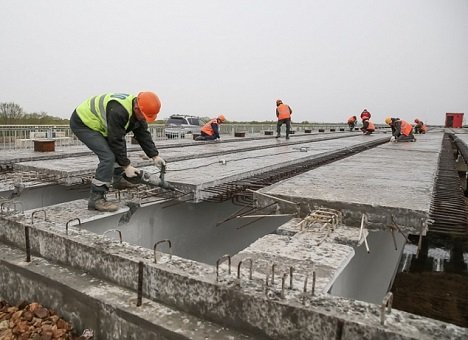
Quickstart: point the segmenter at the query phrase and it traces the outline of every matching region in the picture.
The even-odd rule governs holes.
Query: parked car
[[[199,133],[201,128],[204,124],[200,117],[195,116],[174,114],[169,117],[165,124],[164,132],[167,138],[171,139],[176,138],[185,138],[185,135],[188,134]]]

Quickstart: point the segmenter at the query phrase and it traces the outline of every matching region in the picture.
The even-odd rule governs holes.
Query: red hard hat
[[[417,117],[414,121],[415,123],[419,123],[419,119]]]
[[[161,106],[160,100],[157,95],[153,92],[140,92],[137,97],[137,103],[140,110],[144,117],[147,122],[151,122],[155,121],[158,113],[159,113]]]

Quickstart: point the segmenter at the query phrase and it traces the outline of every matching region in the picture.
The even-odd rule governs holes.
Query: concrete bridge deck
[[[381,323],[381,306],[376,302],[366,302],[340,294],[347,280],[359,281],[360,272],[353,267],[356,259],[362,257],[363,248],[356,223],[363,212],[369,215],[369,225],[388,231],[389,215],[394,214],[405,232],[417,230],[428,213],[442,134],[432,133],[418,138],[416,143],[386,144],[315,169],[263,189],[256,197],[260,203],[266,194],[300,203],[303,213],[320,206],[336,208],[343,212],[344,224],[332,231],[323,242],[321,234],[296,229],[301,217],[282,224],[267,222],[277,233],[258,237],[248,245],[231,252],[231,273],[225,261],[218,267],[174,255],[153,251],[151,247],[116,241],[115,235],[98,235],[104,231],[117,227],[128,212],[127,228],[136,228],[143,220],[132,222],[140,212],[162,214],[163,206],[140,208],[136,213],[122,204],[122,210],[112,214],[87,211],[85,199],[46,205],[47,219],[34,209],[23,212],[6,210],[0,216],[0,263],[2,282],[8,282],[0,296],[49,299],[62,302],[55,308],[72,319],[78,315],[85,317],[90,311],[82,306],[70,312],[70,304],[54,283],[60,280],[58,273],[76,272],[78,276],[88,277],[77,286],[69,285],[73,291],[73,303],[93,297],[102,302],[93,304],[106,326],[138,332],[138,323],[156,334],[171,337],[189,338],[203,334],[208,338],[259,338],[300,339],[323,338],[350,339],[374,338],[391,339],[434,339],[445,338],[464,339],[467,329],[396,310],[384,315],[385,321]],[[166,178],[194,191],[284,165],[302,161],[379,138],[388,139],[388,135],[376,135],[310,142],[315,136],[296,136],[291,144],[272,139],[235,143],[206,144],[164,150],[170,167]],[[94,157],[67,157],[69,167],[60,168],[63,160],[23,162],[18,168],[74,176],[92,171],[97,163]],[[184,231],[189,242],[209,224],[221,236],[226,225],[214,226],[219,217],[208,220],[213,211],[199,209],[200,221],[188,226],[176,224],[166,227],[167,220],[145,216],[151,237],[161,229],[172,229],[173,234]],[[386,267],[388,258],[398,261],[404,239],[397,234],[398,253],[393,249],[391,236],[383,231],[370,233],[371,254],[376,266]],[[140,263],[143,269],[143,304],[150,312],[157,302],[169,307],[156,318],[149,320],[135,306],[135,300],[129,297],[138,290],[138,276]],[[167,315],[176,315],[180,312],[188,313],[186,327],[193,327],[194,333],[180,331],[181,325],[162,327]],[[224,231],[230,237],[209,239],[195,246],[208,248],[221,242],[233,243],[235,227]],[[25,227],[29,228],[33,263],[22,262],[20,249],[25,249]],[[314,271],[317,275],[315,295],[303,291],[306,276]],[[253,279],[248,280],[248,265],[244,264],[239,281],[235,265],[248,257],[253,259]],[[277,263],[277,280],[267,286],[264,279],[272,263]],[[281,278],[294,265],[294,276],[291,287],[288,279],[283,290]],[[369,280],[368,286],[378,285],[382,291],[377,292],[379,302],[387,290],[386,284]],[[33,290],[31,286],[39,268],[46,279]],[[220,156],[202,157],[208,152],[220,153],[227,162],[225,166],[219,163]],[[256,150],[241,151],[246,148],[261,146],[265,143],[276,147]],[[69,225],[69,234],[65,232],[66,224],[77,217],[81,218],[82,226],[74,222]],[[365,190],[360,191],[363,172],[367,180]],[[140,152],[132,152],[132,160],[138,161]],[[417,181],[404,182],[409,176],[418,177]],[[412,194],[392,189],[403,187]],[[287,210],[285,205],[278,201],[278,208]],[[111,339],[113,335],[102,333],[102,337]],[[179,215],[188,214],[189,209],[181,210]],[[182,160],[195,154],[199,158]],[[95,285],[96,280],[103,280],[102,284]]]

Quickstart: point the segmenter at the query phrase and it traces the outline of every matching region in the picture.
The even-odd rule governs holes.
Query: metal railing
[[[82,143],[76,138],[68,125],[0,125],[0,150],[31,149],[35,146],[33,142],[36,139],[54,139],[56,146],[63,147],[81,145]],[[233,124],[228,123],[220,125],[220,134],[233,136],[237,132],[244,132],[247,134],[260,134],[266,131],[276,131],[276,123],[266,124]],[[317,131],[321,129],[325,131],[345,129],[343,130],[348,132],[348,126],[344,123],[322,123],[296,124],[292,123],[292,129],[297,132],[305,132],[306,130]],[[149,130],[154,140],[163,140],[168,139],[164,131],[165,127],[163,124],[153,124],[149,126]],[[127,143],[132,143],[132,134],[126,136]],[[186,138],[188,137],[181,133],[180,138]],[[171,139],[175,139],[172,134]]]

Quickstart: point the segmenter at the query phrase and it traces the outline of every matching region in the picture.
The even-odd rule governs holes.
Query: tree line
[[[59,125],[68,124],[70,120],[57,117],[50,116],[45,112],[35,113],[29,113],[25,112],[21,106],[15,103],[11,102],[0,102],[0,124],[5,125]]]

